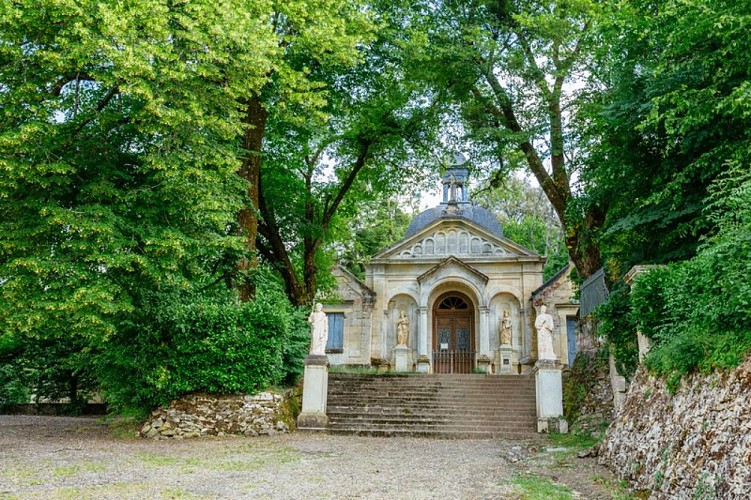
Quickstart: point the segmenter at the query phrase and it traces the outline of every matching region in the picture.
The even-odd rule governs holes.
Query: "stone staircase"
[[[517,376],[394,374],[373,375],[329,373],[327,412],[329,419],[328,432],[334,434],[348,434],[378,436],[422,436],[452,438],[488,438],[527,439],[536,437],[535,382],[533,376]]]

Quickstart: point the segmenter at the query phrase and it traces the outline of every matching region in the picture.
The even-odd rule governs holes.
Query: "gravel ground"
[[[576,450],[562,447],[555,448],[545,439],[516,443],[498,440],[440,440],[420,438],[378,438],[318,435],[301,433],[255,438],[233,437],[153,441],[134,437],[131,428],[114,429],[91,418],[20,416],[0,416],[0,498],[272,498],[287,499],[332,498],[397,499],[552,498],[542,487],[547,487],[561,498],[627,498],[617,486],[611,474],[596,464],[595,459],[576,458]]]

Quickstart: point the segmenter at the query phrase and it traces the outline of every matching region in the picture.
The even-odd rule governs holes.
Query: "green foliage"
[[[163,2],[113,3],[65,0],[5,2],[0,7],[0,218],[0,334],[21,346],[11,363],[39,396],[78,398],[77,391],[91,388],[91,362],[112,336],[120,335],[123,323],[140,305],[145,291],[187,290],[221,278],[243,254],[242,242],[232,230],[246,187],[237,177],[238,137],[243,131],[236,99],[263,83],[268,65],[265,57],[277,44],[257,6],[232,1],[219,4],[201,1],[168,5]],[[228,16],[227,10],[241,9],[248,15]]]
[[[241,303],[230,293],[218,295],[167,293],[146,294],[143,306],[118,333],[109,339],[96,361],[106,399],[118,411],[145,411],[187,393],[203,391],[213,393],[252,393],[301,373],[302,360],[300,350],[303,340],[302,315],[291,307],[279,291],[261,292],[253,302]]]
[[[607,302],[598,307],[596,311],[596,317],[599,322],[597,333],[608,341],[606,352],[612,353],[616,361],[616,367],[619,373],[629,379],[634,375],[638,364],[638,345],[636,335],[637,325],[632,312],[632,306],[629,286],[624,281],[618,281],[612,287]]]
[[[384,201],[370,201],[361,203],[358,208],[358,216],[351,219],[346,228],[342,229],[343,234],[338,235],[342,242],[343,249],[340,253],[341,262],[351,272],[360,278],[364,278],[364,264],[368,263],[371,257],[403,238],[410,221],[411,217],[400,209],[397,203],[392,200]]]
[[[0,411],[15,404],[24,403],[28,401],[30,397],[30,384],[27,383],[27,370],[24,369],[21,363],[15,363],[24,349],[15,338],[8,335],[0,336]]]
[[[558,446],[576,449],[577,450],[581,450],[589,448],[598,444],[602,439],[588,434],[572,433],[568,433],[564,434],[560,433],[550,433],[548,438],[554,446]]]
[[[671,389],[675,389],[681,377],[685,374],[698,370],[705,372],[713,369],[733,367],[740,363],[751,348],[751,288],[748,278],[751,267],[751,173],[746,169],[732,168],[713,184],[707,217],[715,222],[718,231],[705,241],[695,258],[652,270],[646,274],[639,276],[630,295],[630,313],[623,313],[623,303],[618,309],[612,308],[612,316],[617,316],[618,310],[631,321],[620,319],[626,324],[630,322],[654,343],[644,363],[653,372],[667,377]]]
[[[550,278],[568,264],[569,258],[560,221],[542,190],[532,186],[527,180],[511,177],[503,182],[503,186],[493,187],[495,183],[491,180],[473,196],[473,199],[493,212],[502,224],[504,236],[536,253],[548,257],[543,272],[544,281]]]
[[[587,198],[607,209],[607,219],[600,239],[614,275],[623,275],[633,264],[664,263],[687,259],[695,255],[700,239],[716,229],[704,209],[710,184],[732,164],[748,164],[751,151],[751,103],[748,96],[751,61],[747,32],[751,28],[747,2],[740,0],[709,2],[702,0],[640,0],[605,5],[606,11],[597,19],[596,32],[601,44],[592,65],[593,76],[604,83],[604,91],[585,94],[585,112],[579,115],[587,152],[582,175]]]

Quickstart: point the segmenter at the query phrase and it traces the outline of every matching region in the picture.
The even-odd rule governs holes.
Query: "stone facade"
[[[366,268],[366,280],[362,281],[340,267],[334,271],[338,284],[335,294],[340,300],[329,301],[324,310],[328,313],[344,313],[343,350],[327,353],[331,365],[355,365],[394,369],[396,363],[397,321],[403,310],[409,320],[408,351],[399,350],[400,369],[406,366],[408,371],[435,372],[437,363],[436,359],[460,343],[463,351],[472,352],[472,365],[468,371],[480,370],[492,373],[520,373],[529,371],[536,360],[536,345],[533,325],[535,313],[531,299],[533,290],[544,290],[542,277],[544,258],[504,237],[499,223],[490,212],[470,202],[465,186],[467,173],[465,169],[451,168],[444,177],[444,200],[439,206],[417,215],[408,229],[405,238],[374,256]],[[550,292],[552,311],[557,317],[556,331],[565,326],[566,316],[576,313],[576,305],[571,303],[571,285],[563,277],[554,283],[556,290]],[[448,333],[450,318],[439,326],[439,316],[448,318],[446,300],[464,304],[466,315],[461,326]],[[512,324],[512,340],[510,345],[500,346],[499,327],[504,310],[509,312]],[[565,332],[556,351],[560,360],[568,364]],[[456,335],[449,344],[447,335]]]
[[[371,351],[370,346],[370,333],[372,326],[373,307],[375,300],[375,293],[355,276],[341,266],[337,266],[333,269],[333,274],[337,281],[337,285],[333,300],[324,305],[324,313],[342,313],[344,317],[343,334],[343,349],[339,351],[326,351],[331,365],[350,365],[365,366],[370,364]]]
[[[669,393],[664,380],[647,375],[641,366],[630,386],[625,402],[608,431],[600,449],[600,461],[611,468],[637,490],[651,491],[651,498],[748,498],[751,488],[751,362],[751,356],[733,371],[706,375],[697,374],[686,378],[673,396]]]
[[[156,439],[180,439],[207,436],[221,436],[229,434],[235,434],[247,436],[270,435],[289,432],[294,425],[294,407],[300,404],[295,402],[299,395],[289,391],[284,394],[269,392],[262,392],[252,396],[242,396],[198,394],[189,395],[174,401],[166,408],[157,408],[140,430],[140,436]]]

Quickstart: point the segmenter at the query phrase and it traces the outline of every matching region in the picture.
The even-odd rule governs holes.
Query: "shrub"
[[[179,294],[155,294],[149,297],[139,315],[105,345],[98,361],[99,371],[107,400],[114,410],[129,413],[146,411],[187,393],[202,391],[214,393],[252,393],[271,385],[278,384],[300,370],[297,349],[288,345],[290,338],[294,347],[301,342],[298,314],[281,295],[271,292],[259,294],[253,302],[241,303],[231,294],[217,298],[202,295],[186,296]]]

